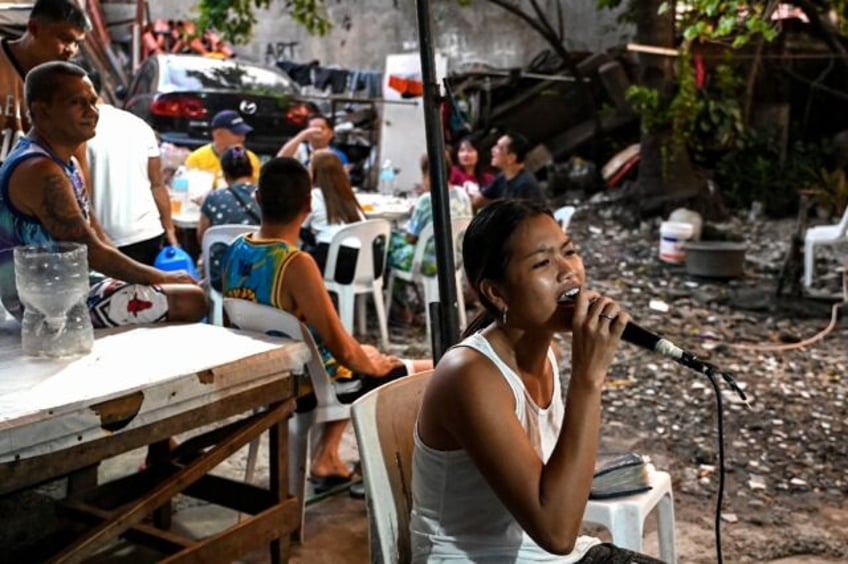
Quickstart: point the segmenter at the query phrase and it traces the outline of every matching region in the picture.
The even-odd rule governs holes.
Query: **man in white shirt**
[[[88,155],[91,173],[93,207],[105,234],[122,253],[144,264],[152,266],[163,244],[163,235],[169,245],[178,245],[172,220],[169,195],[162,176],[160,151],[155,133],[147,123],[131,113],[106,103],[100,98],[98,104],[99,116],[95,137],[88,141]],[[99,95],[101,79],[96,72],[89,71],[89,75]]]

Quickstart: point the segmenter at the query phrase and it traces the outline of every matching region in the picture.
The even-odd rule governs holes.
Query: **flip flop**
[[[310,475],[309,480],[313,486],[315,493],[319,494],[343,485],[349,484],[355,476],[353,473],[346,476],[335,474],[324,476],[318,476]]]

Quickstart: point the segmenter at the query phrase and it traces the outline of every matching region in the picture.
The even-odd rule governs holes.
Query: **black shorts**
[[[360,397],[384,384],[402,377],[408,374],[406,366],[401,366],[391,371],[388,375],[379,378],[367,375],[355,374],[351,379],[339,379],[336,397],[343,403],[350,404]],[[309,393],[297,398],[297,402],[296,413],[304,413],[310,411],[317,406],[317,400],[315,395],[311,390]]]
[[[160,235],[147,240],[124,246],[118,248],[123,254],[141,263],[149,266],[153,266],[160,250],[162,249],[164,242],[164,235]]]
[[[578,564],[662,564],[662,561],[652,557],[621,548],[609,543],[603,543],[589,549],[582,559],[578,561]]]

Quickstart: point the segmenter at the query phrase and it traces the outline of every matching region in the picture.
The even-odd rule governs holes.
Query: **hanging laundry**
[[[313,84],[313,70],[318,68],[318,61],[316,60],[306,64],[296,63],[285,60],[277,60],[276,65],[284,71],[298,84],[302,86]]]

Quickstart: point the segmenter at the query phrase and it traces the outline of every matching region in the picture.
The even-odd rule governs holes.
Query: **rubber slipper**
[[[360,481],[352,483],[348,490],[350,497],[354,499],[365,499],[366,496],[364,484]]]
[[[310,475],[309,480],[313,486],[316,493],[322,493],[325,491],[350,483],[353,478],[353,474],[346,476],[335,474],[324,476],[316,476]]]

